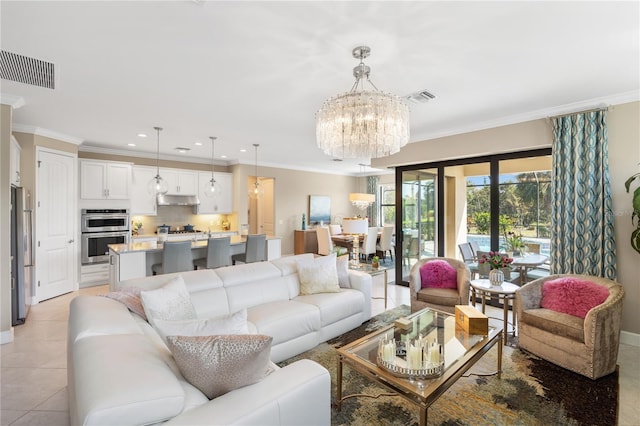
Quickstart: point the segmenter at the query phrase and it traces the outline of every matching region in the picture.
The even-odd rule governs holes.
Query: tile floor
[[[32,307],[26,324],[15,328],[15,338],[14,342],[0,346],[1,384],[0,407],[0,425],[32,425],[65,426],[69,424],[68,403],[66,388],[66,332],[69,301],[79,294],[96,294],[108,291],[107,285],[82,289],[79,291],[46,301]],[[620,369],[620,402],[619,425],[640,425],[640,348],[627,345],[620,345],[619,359]],[[408,288],[391,284],[388,287],[388,308],[410,303]],[[382,297],[384,293],[384,285],[382,276],[374,277],[373,297]],[[384,310],[384,301],[380,299],[372,299],[372,311],[374,315]],[[500,317],[502,310],[497,310],[496,316]]]

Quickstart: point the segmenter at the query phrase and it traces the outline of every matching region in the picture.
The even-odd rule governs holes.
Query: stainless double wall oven
[[[81,213],[81,262],[83,265],[108,262],[108,244],[123,244],[129,242],[130,234],[130,218],[128,209],[83,209]]]

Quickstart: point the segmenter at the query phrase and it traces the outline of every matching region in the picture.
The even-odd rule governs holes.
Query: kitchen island
[[[115,287],[120,281],[152,275],[151,266],[162,261],[163,244],[155,241],[133,241],[126,244],[109,244],[109,282],[111,291],[115,291]],[[281,238],[276,236],[267,236],[267,260],[272,260],[281,257]],[[206,257],[208,241],[204,240],[192,241],[192,249],[193,259]],[[230,237],[231,241],[231,254],[244,253],[246,237],[235,235]]]

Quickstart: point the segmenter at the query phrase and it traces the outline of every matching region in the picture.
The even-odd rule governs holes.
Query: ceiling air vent
[[[54,65],[53,63],[17,54],[2,50],[0,53],[0,78],[26,84],[34,85],[51,89],[55,89],[55,82]]]
[[[435,98],[436,96],[426,90],[421,90],[423,91],[416,92],[409,95],[405,96],[406,99],[413,103],[418,104],[426,103],[431,100]]]

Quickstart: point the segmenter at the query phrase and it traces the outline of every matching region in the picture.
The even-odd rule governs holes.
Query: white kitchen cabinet
[[[17,186],[21,186],[21,182],[20,175],[21,148],[14,136],[11,136],[10,155],[10,180],[11,184]]]
[[[174,195],[198,195],[198,176],[197,172],[176,169],[160,168],[160,176],[168,182],[168,190],[167,194]]]
[[[112,162],[89,160],[81,160],[80,164],[81,188],[81,199],[90,200],[127,200],[131,197],[129,191],[131,176],[131,163]]]
[[[233,175],[228,173],[215,172],[214,176],[216,184],[219,188],[219,195],[212,198],[207,197],[204,190],[205,184],[211,180],[211,172],[201,172],[198,176],[198,196],[200,203],[197,210],[199,214],[227,214],[232,213]]]
[[[155,167],[137,166],[132,166],[132,173],[131,198],[131,215],[149,215],[153,216],[157,215],[157,207],[155,194],[149,193],[148,188],[148,184],[155,176],[157,172]]]

